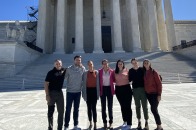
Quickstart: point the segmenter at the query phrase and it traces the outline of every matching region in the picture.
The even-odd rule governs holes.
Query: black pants
[[[52,130],[53,128],[53,115],[55,108],[55,103],[56,103],[58,114],[58,130],[62,130],[63,121],[64,107],[64,99],[63,92],[61,91],[51,91],[49,92],[50,94],[50,100],[48,104],[48,130]]]
[[[116,87],[116,91],[115,89],[116,96],[120,104],[121,108],[122,117],[124,122],[127,122],[127,125],[132,125],[132,111],[131,107],[132,97],[132,91],[130,85],[128,84],[129,85],[117,86]]]
[[[102,119],[104,124],[107,123],[107,119],[106,108],[106,99],[107,99],[109,118],[109,123],[112,124],[113,122],[113,96],[111,92],[111,87],[109,86],[103,86],[103,93],[101,97],[102,114]]]
[[[157,99],[158,95],[156,94],[147,94],[147,98],[149,102],[149,103],[151,106],[151,112],[152,112],[155,119],[155,121],[157,125],[161,125],[161,121],[160,116],[158,112],[158,105],[159,103]]]
[[[92,121],[92,114],[93,116],[93,120],[96,124],[97,120],[97,113],[96,109],[97,101],[97,91],[96,87],[94,88],[87,88],[87,103],[86,101],[87,105],[88,113],[88,117],[89,121]]]

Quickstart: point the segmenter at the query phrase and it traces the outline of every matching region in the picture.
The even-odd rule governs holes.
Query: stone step
[[[161,75],[163,79],[163,83],[183,83],[196,82],[196,70],[195,72],[196,61],[193,61],[182,56],[178,54],[168,52],[168,53],[161,52],[157,52],[149,53],[142,52],[140,53],[119,53],[113,54],[115,53],[91,54],[81,54],[82,58],[82,62],[85,67],[87,67],[87,61],[90,60],[94,61],[95,69],[97,69],[101,68],[101,61],[104,59],[108,59],[110,62],[110,66],[111,68],[115,68],[116,62],[119,58],[125,61],[125,64],[127,68],[131,68],[132,66],[130,62],[132,57],[133,58],[137,58],[140,62],[140,66],[142,66],[142,61],[147,58],[151,61],[152,65],[153,68],[158,71]],[[73,58],[76,54],[44,54],[34,62],[28,66],[25,67],[25,69],[13,77],[6,78],[2,79],[0,79],[0,89],[5,88],[13,88],[15,87],[20,89],[21,88],[23,83],[23,78],[24,80],[25,88],[43,88],[43,85],[47,72],[53,68],[53,64],[56,59],[62,59],[63,65],[65,67],[69,66],[73,64]]]

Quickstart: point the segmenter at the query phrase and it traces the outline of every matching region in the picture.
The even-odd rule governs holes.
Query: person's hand
[[[46,95],[46,97],[47,105],[50,101],[50,96],[48,95]]]
[[[158,96],[157,99],[159,103],[161,100],[161,96]]]

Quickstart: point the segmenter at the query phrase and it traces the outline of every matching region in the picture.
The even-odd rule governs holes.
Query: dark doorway
[[[111,35],[111,26],[102,26],[102,46],[104,53],[111,53],[112,52],[112,48]]]

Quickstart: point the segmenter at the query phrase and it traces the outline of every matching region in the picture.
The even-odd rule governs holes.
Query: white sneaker
[[[81,128],[77,126],[73,126],[75,127],[72,129],[76,130],[80,130]]]
[[[127,126],[127,122],[124,122],[122,126],[120,127],[126,127]]]

